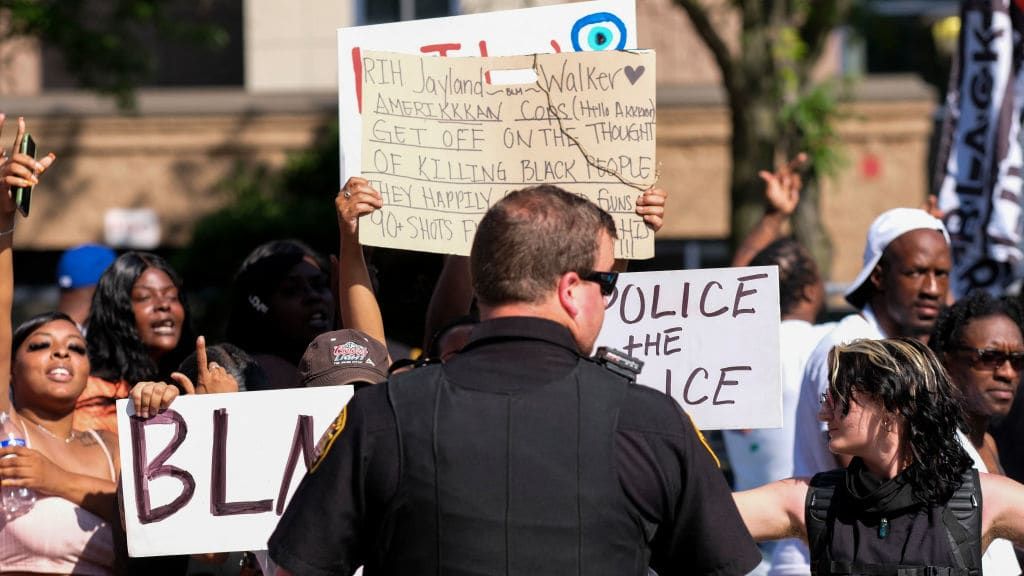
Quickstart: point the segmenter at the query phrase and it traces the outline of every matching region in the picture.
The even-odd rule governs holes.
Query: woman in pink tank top
[[[118,519],[115,496],[118,455],[116,435],[105,433],[75,431],[72,426],[75,403],[85,386],[90,370],[85,339],[73,321],[61,313],[51,313],[33,318],[12,332],[11,314],[13,295],[12,241],[15,223],[15,208],[10,187],[37,185],[39,176],[55,160],[52,154],[38,161],[26,155],[16,154],[25,131],[24,121],[19,118],[17,139],[10,155],[0,152],[0,410],[7,412],[26,444],[0,447],[0,483],[4,487],[26,487],[34,490],[37,501],[27,513],[12,517],[0,516],[0,572],[103,575],[115,573],[115,550],[112,526]]]

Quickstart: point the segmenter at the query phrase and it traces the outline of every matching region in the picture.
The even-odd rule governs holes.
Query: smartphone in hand
[[[18,211],[22,214],[23,217],[27,217],[29,213],[31,199],[32,187],[28,186],[26,187],[12,187],[11,192],[17,206]],[[35,158],[36,150],[35,142],[30,134],[26,133],[22,139],[19,149],[19,153],[28,155]]]

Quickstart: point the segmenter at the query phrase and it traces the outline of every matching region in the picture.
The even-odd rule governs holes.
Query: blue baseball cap
[[[96,285],[104,272],[116,258],[116,254],[111,248],[96,244],[83,244],[67,250],[62,255],[57,266],[57,282],[61,289],[72,289]]]

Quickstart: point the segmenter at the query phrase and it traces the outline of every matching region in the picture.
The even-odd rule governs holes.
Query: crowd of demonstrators
[[[766,213],[737,250],[732,264],[776,264],[779,268],[781,313],[780,342],[784,424],[778,430],[728,431],[724,434],[737,490],[746,490],[787,476],[807,477],[850,462],[847,456],[830,450],[827,428],[819,420],[820,397],[829,384],[828,354],[832,347],[860,339],[905,336],[931,343],[967,399],[965,417],[968,427],[959,432],[959,440],[980,471],[1000,472],[994,441],[986,432],[992,419],[1005,417],[1016,393],[1021,320],[1015,301],[975,293],[942,314],[943,321],[936,323],[949,298],[948,279],[951,262],[946,231],[934,210],[895,209],[883,214],[870,226],[861,273],[848,290],[847,299],[859,311],[837,324],[813,325],[823,293],[819,275],[807,251],[793,238],[782,238],[784,224],[799,202],[800,179],[796,171],[805,158],[799,157],[775,173],[761,172],[766,182]],[[811,574],[810,552],[798,538],[776,545],[771,560],[758,571],[774,576]],[[1008,543],[997,539],[986,551],[983,562],[988,573],[1015,575],[1021,572]]]
[[[989,428],[1005,417],[1004,430],[1024,429],[1013,417],[1024,353],[1021,310],[1015,300],[974,293],[947,307],[951,252],[943,222],[924,210],[901,208],[881,213],[868,230],[862,270],[845,296],[856,312],[836,323],[816,324],[824,303],[823,279],[806,248],[782,234],[799,201],[803,154],[773,173],[765,172],[766,212],[734,256],[733,265],[777,265],[780,285],[780,358],[784,426],[779,430],[729,431],[725,437],[738,491],[733,497],[701,435],[674,401],[589,357],[623,262],[612,258],[616,231],[610,216],[585,199],[547,184],[512,192],[488,211],[477,230],[471,257],[447,256],[426,315],[422,358],[393,360],[374,286],[358,236],[360,219],[383,207],[382,195],[364,178],[351,177],[333,199],[339,230],[338,257],[326,259],[298,240],[279,239],[254,248],[235,274],[226,342],[211,345],[193,333],[183,280],[161,257],[146,253],[113,254],[95,246],[69,251],[60,266],[61,306],[77,316],[50,313],[11,328],[13,207],[9,187],[36,183],[55,157],[39,159],[0,152],[0,332],[0,410],[9,410],[27,445],[0,449],[0,484],[35,489],[39,499],[26,515],[0,520],[0,572],[185,574],[190,558],[127,559],[117,504],[118,457],[114,401],[130,397],[141,419],[165,410],[181,395],[340,385],[355,386],[356,394],[318,443],[314,461],[265,550],[247,553],[244,573],[347,574],[364,564],[374,574],[438,573],[746,574],[763,560],[752,539],[794,538],[774,548],[769,575],[811,574],[1021,574],[1007,539],[1024,543],[1024,487],[999,474],[1020,440],[998,449]],[[663,224],[666,193],[654,187],[637,196],[634,209],[654,232]],[[224,554],[199,554],[204,562],[225,562]]]

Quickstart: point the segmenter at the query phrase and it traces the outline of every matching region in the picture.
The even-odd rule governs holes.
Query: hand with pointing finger
[[[188,394],[205,394],[235,392],[239,390],[238,384],[234,377],[221,366],[215,362],[208,362],[205,336],[198,336],[196,343],[197,380],[195,385],[188,376],[180,372],[171,373],[171,378]]]

